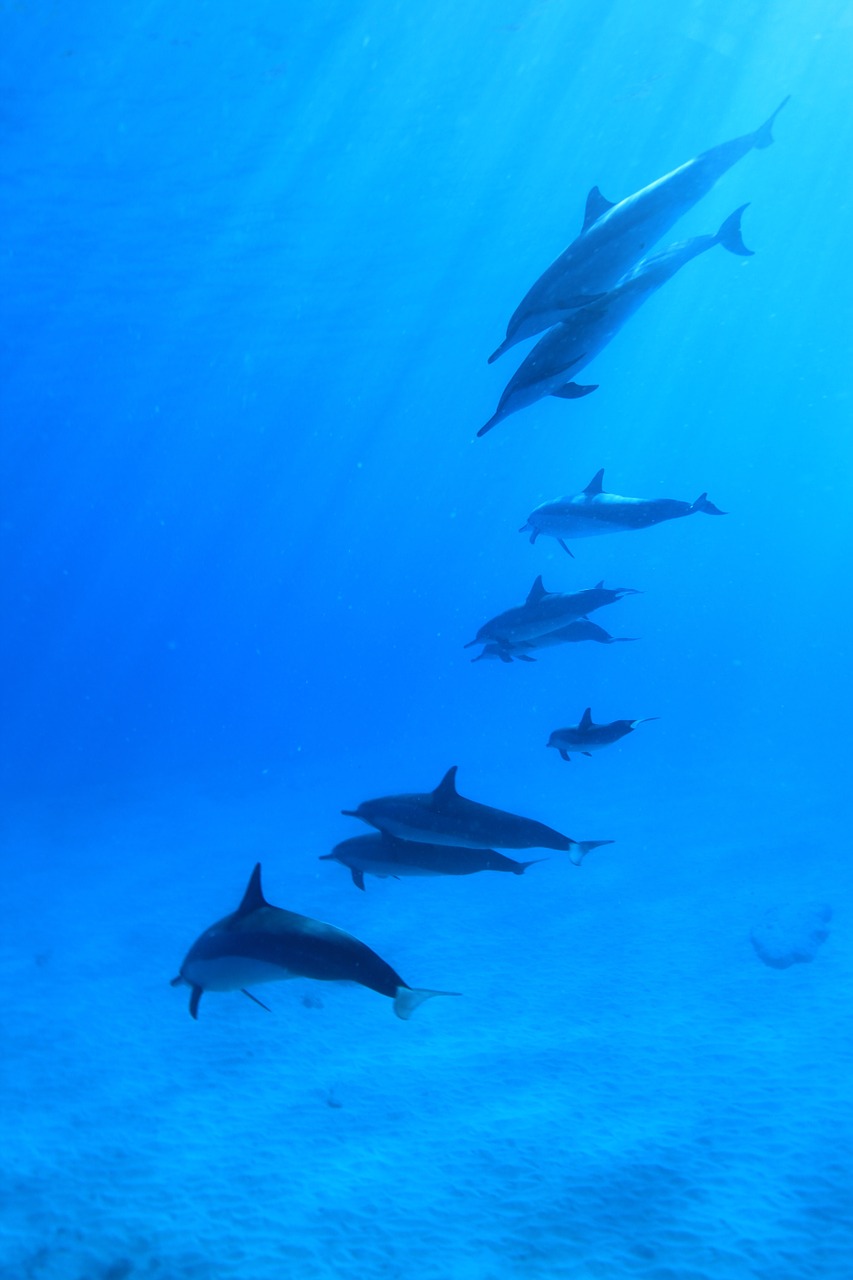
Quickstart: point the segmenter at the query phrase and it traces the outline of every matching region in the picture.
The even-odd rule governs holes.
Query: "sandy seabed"
[[[767,865],[734,848],[714,854],[713,874],[697,874],[702,857],[656,877],[615,845],[576,869],[558,856],[524,875],[398,882],[369,881],[365,895],[353,890],[342,868],[271,851],[264,825],[206,807],[189,817],[122,815],[71,839],[61,825],[49,836],[12,825],[4,839],[10,873],[2,915],[2,1167],[0,1173],[0,1275],[3,1280],[266,1280],[273,1277],[456,1280],[636,1278],[640,1280],[848,1280],[853,1272],[853,1071],[851,991],[853,957],[844,925],[850,888],[818,856],[781,865],[767,883]],[[364,989],[296,981],[263,987],[270,1014],[239,995],[206,995],[196,1024],[186,1014],[187,992],[167,985],[199,930],[235,907],[254,859],[262,854],[269,900],[348,927],[395,965],[411,985],[461,991],[461,998],[430,1000],[408,1024],[395,1019],[390,1002]],[[836,908],[832,932],[813,963],[778,972],[758,962],[748,930],[764,906],[816,890]]]

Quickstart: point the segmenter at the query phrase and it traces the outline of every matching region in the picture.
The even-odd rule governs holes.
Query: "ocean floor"
[[[681,861],[651,870],[614,846],[575,868],[558,856],[517,876],[379,883],[356,892],[343,868],[291,853],[310,844],[308,832],[291,832],[283,851],[273,810],[207,799],[9,820],[3,838],[10,875],[2,911],[2,1067],[0,1265],[1,1280],[55,1280],[331,1278],[698,1280],[849,1280],[853,1255],[853,951],[846,925],[850,887],[819,850],[805,863],[764,849],[684,850]],[[424,1005],[407,1024],[395,1018],[389,1001],[363,989],[296,981],[263,987],[268,1013],[239,995],[205,995],[197,1024],[187,1014],[187,990],[168,987],[188,946],[205,926],[235,908],[257,857],[271,902],[339,923],[373,946],[412,984],[462,992]],[[778,971],[760,962],[749,933],[767,906],[817,895],[834,906],[830,935],[813,962]]]

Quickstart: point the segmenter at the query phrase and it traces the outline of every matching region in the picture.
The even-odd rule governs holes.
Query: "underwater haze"
[[[848,1280],[853,1271],[853,876],[849,870],[851,454],[850,432],[853,2],[764,0],[369,2],[122,3],[0,0],[2,175],[0,422],[3,894],[0,903],[0,1280],[793,1280]],[[711,245],[653,293],[579,376],[597,390],[574,399],[546,393],[477,437],[538,334],[488,364],[524,294],[583,228],[590,189],[618,203],[707,150],[757,132],[790,94],[766,142],[756,143],[643,254],[719,230],[738,208],[747,256]],[[525,874],[364,875],[326,856],[341,842],[375,831],[350,813],[374,798],[431,792],[454,765],[459,795],[548,826],[573,844],[503,846]],[[283,985],[198,977],[186,953],[211,924],[236,911],[257,862],[268,902],[354,934],[403,977],[394,1003],[362,985],[317,980],[304,965]],[[520,531],[540,504],[583,492],[602,468],[607,494],[714,504],[648,528],[557,540]],[[524,604],[540,576],[546,593],[631,589],[590,616],[620,643],[557,643],[548,628],[523,642],[496,623],[493,661],[465,646],[492,620]],[[589,756],[546,748],[553,732],[580,726],[587,707],[595,723],[650,720]],[[573,300],[593,322],[611,307],[610,284]],[[406,985],[447,993],[400,1020]],[[451,812],[447,840],[462,847],[471,834]]]

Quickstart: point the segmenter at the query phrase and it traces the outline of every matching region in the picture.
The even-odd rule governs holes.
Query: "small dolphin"
[[[321,856],[320,860],[335,860],[350,869],[353,882],[357,888],[364,890],[364,875],[369,874],[382,878],[425,876],[466,875],[488,870],[521,874],[541,859],[524,862],[518,862],[494,850],[426,843],[399,839],[380,832],[352,838],[336,845],[330,854]]]
[[[476,435],[483,436],[506,417],[546,396],[573,399],[583,397],[597,389],[597,385],[581,385],[569,379],[573,378],[607,346],[639,307],[690,261],[718,244],[740,256],[752,256],[742,241],[740,219],[747,205],[743,205],[725,220],[716,235],[702,235],[672,245],[665,250],[642,261],[609,292],[596,301],[573,311],[539,340],[510,380],[501,396],[495,413]]]
[[[530,540],[532,545],[539,536],[552,536],[568,554],[573,556],[564,539],[588,537],[646,528],[665,521],[701,512],[712,515],[726,514],[708,500],[707,493],[703,493],[692,503],[671,499],[650,499],[630,498],[603,492],[604,469],[600,469],[581,493],[542,504],[533,511],[519,532],[531,531]]]
[[[764,149],[773,144],[772,127],[776,117],[788,100],[788,96],[758,130],[708,150],[615,205],[605,199],[596,186],[589,194],[581,233],[531,287],[509,321],[506,338],[489,358],[490,364],[508,348],[564,319],[569,311],[586,304],[610,290],[631,270],[681,217],[712,189],[718,179],[753,148]]]
[[[206,930],[191,947],[171,985],[188,985],[191,989],[189,1012],[195,1019],[203,992],[240,990],[259,1004],[263,1003],[246,990],[246,986],[297,977],[357,983],[393,999],[396,1015],[407,1020],[418,1006],[431,996],[458,994],[409,987],[390,966],[362,942],[334,926],[268,904],[261,888],[261,866],[256,864],[239,908]]]
[[[539,847],[568,851],[572,861],[579,866],[587,852],[611,841],[576,841],[541,823],[472,801],[458,794],[455,783],[457,767],[453,765],[433,792],[388,796],[364,802],[354,811],[342,811],[343,815],[357,817],[386,834],[428,845],[456,846],[491,851],[492,847],[517,849]]]
[[[594,610],[620,600],[626,595],[640,593],[630,588],[606,589],[602,580],[594,588],[574,593],[550,593],[544,588],[542,577],[538,575],[523,605],[514,607],[496,616],[481,627],[472,641],[466,643],[466,648],[475,644],[495,641],[512,644],[525,640],[534,640],[549,633],[565,628],[568,624],[583,619]]]
[[[517,660],[528,662],[537,661],[531,655],[531,651],[567,643],[590,641],[606,644],[621,642],[633,642],[636,637],[614,637],[597,624],[588,619],[581,619],[555,631],[529,640],[512,643],[504,643],[497,641],[486,644],[480,654],[470,660],[474,662],[489,659],[497,659],[507,663]]]
[[[594,724],[592,720],[591,709],[586,708],[579,724],[556,730],[551,733],[547,746],[556,748],[564,761],[570,761],[569,750],[589,756],[595,751],[619,741],[641,724],[659,717],[650,717],[634,720],[618,720],[604,724]]]

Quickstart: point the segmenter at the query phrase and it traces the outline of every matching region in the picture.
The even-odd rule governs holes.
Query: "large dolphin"
[[[432,996],[456,993],[410,988],[396,972],[370,948],[351,935],[331,925],[268,904],[261,888],[261,866],[256,864],[239,908],[204,931],[190,948],[172,985],[188,985],[191,989],[189,1012],[196,1019],[200,1000],[205,991],[241,991],[260,1003],[246,988],[251,985],[297,977],[357,983],[393,999],[396,1015],[407,1020],[421,1003]]]
[[[539,340],[506,386],[495,413],[476,434],[481,437],[508,416],[546,396],[575,399],[597,390],[597,384],[581,385],[571,380],[605,348],[640,306],[691,260],[719,244],[736,255],[751,256],[742,239],[739,225],[745,204],[729,216],[715,235],[702,235],[671,245],[667,249],[644,260],[612,289],[598,300],[571,312]]]
[[[592,752],[617,742],[635,729],[638,725],[658,718],[650,717],[634,720],[618,720],[608,723],[596,724],[592,721],[591,708],[586,708],[579,724],[556,730],[551,733],[547,746],[557,749],[563,761],[570,761],[570,751],[590,756]]]
[[[320,860],[334,860],[349,868],[353,882],[357,888],[365,890],[364,877],[367,873],[382,878],[468,875],[483,871],[498,871],[520,875],[540,859],[523,862],[516,861],[494,850],[402,840],[380,832],[351,838],[336,845],[330,854],[322,855]]]
[[[532,655],[533,651],[562,644],[589,641],[606,644],[635,641],[636,637],[614,637],[603,628],[588,619],[581,619],[555,631],[531,639],[512,643],[493,641],[486,644],[480,654],[471,659],[472,663],[493,658],[508,664],[515,660],[529,662],[537,661]]]
[[[630,588],[606,589],[602,580],[593,588],[574,593],[547,592],[540,575],[536,579],[523,605],[513,607],[496,616],[480,627],[474,639],[466,643],[466,648],[479,643],[499,642],[507,644],[534,639],[562,629],[572,622],[585,618],[589,612],[620,600],[627,595],[640,593]]]
[[[788,97],[756,131],[714,147],[616,204],[607,201],[596,187],[590,190],[581,233],[531,287],[509,321],[506,338],[489,359],[490,364],[508,348],[564,319],[567,313],[609,290],[648,253],[678,219],[710,191],[719,178],[753,148],[763,149],[773,144],[772,124]]]
[[[452,766],[435,790],[427,793],[393,795],[364,802],[354,811],[341,811],[347,816],[357,817],[381,831],[395,837],[431,845],[459,846],[490,851],[493,847],[516,849],[541,847],[569,852],[571,860],[579,865],[588,851],[612,841],[576,841],[539,822],[478,803],[459,795],[455,783],[457,767]]]
[[[519,532],[530,531],[530,543],[534,544],[539,536],[553,537],[568,554],[573,555],[565,540],[643,529],[665,521],[701,512],[712,515],[725,515],[703,493],[692,503],[667,498],[647,499],[625,497],[603,492],[604,469],[600,469],[582,492],[542,504],[533,511]]]

